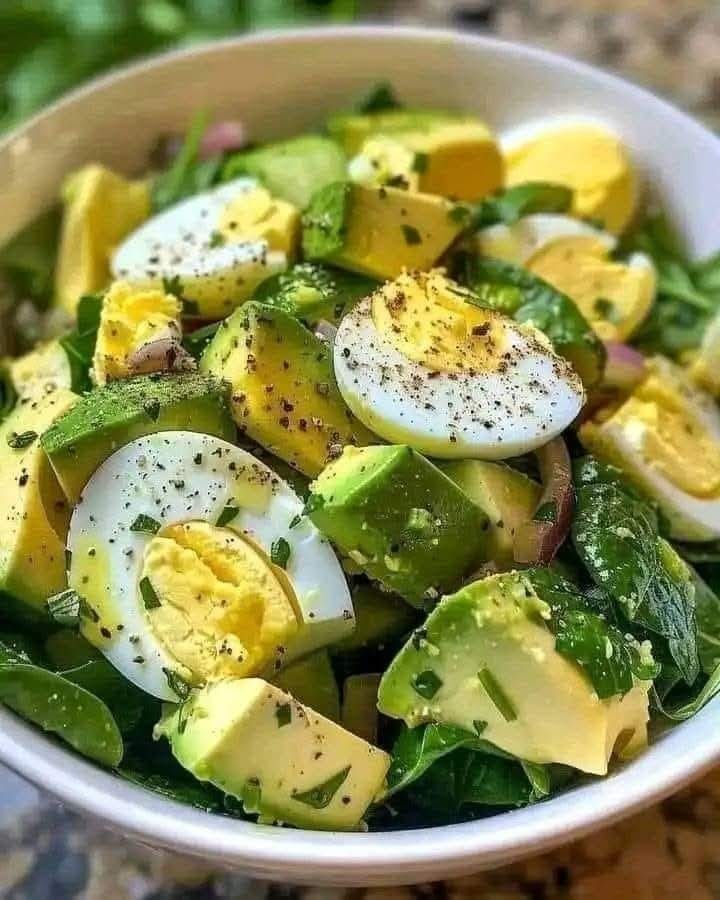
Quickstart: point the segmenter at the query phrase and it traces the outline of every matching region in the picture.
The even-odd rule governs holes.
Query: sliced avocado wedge
[[[340,722],[340,697],[337,683],[327,650],[319,650],[285,667],[272,678],[272,683],[293,696],[297,701],[312,708],[325,717],[335,722]]]
[[[345,405],[335,382],[328,346],[286,311],[250,301],[226,320],[203,354],[200,365],[201,371],[225,380],[232,385],[231,410],[240,430],[272,453],[311,477],[317,475],[330,457],[338,454],[346,444],[369,444],[375,437],[354,418]]]
[[[442,593],[457,588],[464,577],[485,559],[485,544],[488,521],[486,515],[445,475],[423,456],[407,446],[377,446],[358,449],[349,446],[338,459],[327,467],[311,486],[311,495],[306,506],[313,523],[365,572],[414,606],[432,606]]]
[[[308,134],[237,153],[230,157],[224,165],[222,176],[223,182],[244,175],[254,176],[275,196],[303,209],[307,206],[313,194],[325,185],[343,178],[345,173],[345,157],[339,145],[330,138],[315,134]]]
[[[76,503],[83,488],[93,473],[115,450],[138,437],[170,430],[185,430],[209,434],[231,441],[235,438],[236,430],[228,409],[228,386],[214,378],[192,373],[185,375],[153,375],[115,381],[91,391],[44,433],[41,444],[69,501]]]
[[[180,707],[171,707],[155,729],[156,736],[167,736],[176,759],[199,780],[212,783],[226,793],[240,799],[247,813],[257,813],[264,822],[280,821],[300,827],[330,830],[356,830],[367,808],[381,790],[390,762],[389,756],[290,696],[279,688],[257,678],[229,678],[214,682],[193,693]]]

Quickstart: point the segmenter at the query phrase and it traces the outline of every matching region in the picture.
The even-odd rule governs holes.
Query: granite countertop
[[[570,898],[574,900],[659,900],[682,897],[694,900],[720,899],[720,770],[660,805],[558,851],[491,872],[439,884],[381,890],[337,890],[262,884],[231,873],[216,871],[197,861],[136,845],[84,821],[0,766],[0,897],[33,900],[109,900],[151,900],[231,898],[235,900],[428,900],[468,900],[481,897],[496,900]],[[667,95],[715,127],[720,128],[720,4],[715,0],[395,0],[374,4],[374,17],[393,17],[395,21],[461,26],[538,44],[608,67]]]

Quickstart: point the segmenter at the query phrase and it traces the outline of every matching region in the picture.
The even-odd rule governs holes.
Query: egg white
[[[505,372],[431,373],[425,366],[402,355],[377,329],[372,318],[371,298],[365,298],[341,322],[334,343],[334,365],[337,384],[348,407],[363,424],[388,441],[407,444],[424,453],[441,458],[504,459],[542,446],[563,431],[577,417],[584,400],[582,382],[569,364],[554,352],[543,335],[533,328],[508,321],[510,340],[508,349],[512,363]]]
[[[591,237],[597,239],[610,253],[617,247],[617,239],[608,233],[576,218],[561,214],[539,213],[526,216],[511,225],[497,224],[480,230],[476,236],[478,250],[484,255],[498,258],[520,265],[526,263],[535,253],[556,240],[571,237]]]
[[[165,526],[194,520],[215,524],[226,506],[241,506],[238,515],[224,527],[247,536],[270,556],[272,542],[282,537],[288,542],[291,552],[285,572],[295,591],[302,620],[282,659],[284,663],[345,636],[355,628],[353,606],[343,571],[331,547],[306,516],[290,529],[290,524],[302,514],[303,503],[286,483],[248,452],[212,436],[180,431],[159,433],[133,441],[114,453],[91,477],[72,516],[67,545],[71,555],[77,547],[96,541],[108,558],[106,594],[108,609],[120,613],[123,628],[101,642],[99,649],[124,676],[151,695],[176,703],[178,698],[169,685],[164,669],[176,670],[179,664],[153,632],[139,591],[145,551],[153,536],[129,530],[139,515],[146,515]],[[73,585],[71,563],[70,584],[82,594],[82,584]],[[258,475],[267,488],[259,490]],[[141,656],[142,664],[132,661]]]
[[[134,283],[156,282],[177,277],[181,283],[191,284],[187,299],[212,302],[224,284],[228,285],[236,303],[248,298],[260,282],[287,267],[287,258],[284,252],[270,250],[267,241],[254,239],[213,245],[222,211],[241,194],[252,192],[259,184],[253,178],[238,178],[211,190],[200,193],[178,203],[151,218],[129,235],[117,249],[111,262],[113,276]]]

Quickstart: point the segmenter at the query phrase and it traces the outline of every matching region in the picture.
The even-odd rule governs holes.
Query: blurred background
[[[62,93],[90,77],[140,56],[191,43],[263,28],[324,22],[383,21],[453,27],[544,46],[611,69],[668,97],[720,130],[720,2],[714,0],[368,0],[0,0],[0,131],[8,130]],[[383,891],[335,890],[259,884],[233,873],[212,871],[201,863],[141,847],[99,830],[0,767],[0,897],[33,900],[101,900],[214,900],[219,897],[252,900],[515,900],[671,900],[717,900],[720,896],[720,772],[657,807],[574,845],[514,866],[454,882]]]

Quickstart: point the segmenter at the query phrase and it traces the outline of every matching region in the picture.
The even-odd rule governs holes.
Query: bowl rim
[[[684,740],[708,715],[708,707],[691,722],[680,725],[661,738],[660,762],[642,757],[608,778],[577,787],[540,805],[506,812],[473,822],[409,831],[341,833],[280,829],[207,813],[158,796],[80,758],[0,706],[0,761],[71,806],[138,840],[218,862],[229,862],[250,874],[316,884],[398,884],[478,870],[544,851],[625,817],[679,789],[720,761],[720,742]],[[447,41],[448,45],[500,51],[511,61],[520,57],[547,64],[600,86],[609,86],[658,109],[690,133],[697,145],[720,160],[720,140],[693,118],[646,89],[586,63],[533,46],[446,29],[372,24],[273,30],[208,42],[157,55],[111,71],[63,96],[0,141],[0,152],[32,132],[37,124],[105,86],[183,57],[199,59],[220,49],[281,42],[307,45],[320,40],[357,40],[358,36],[375,41]],[[646,777],[627,778],[631,770]]]

